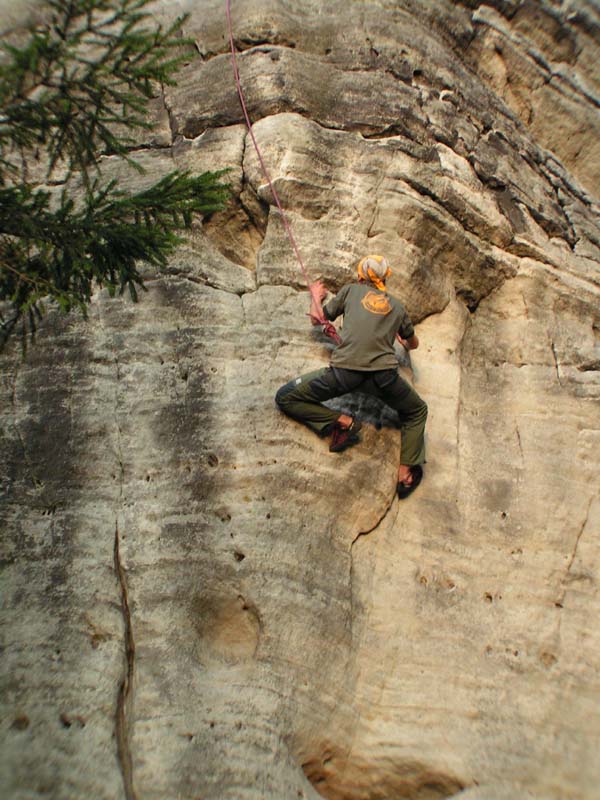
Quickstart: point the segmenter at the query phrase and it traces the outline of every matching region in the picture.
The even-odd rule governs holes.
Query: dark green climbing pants
[[[285,414],[305,424],[321,436],[328,435],[341,413],[325,407],[322,402],[352,391],[369,391],[398,413],[401,425],[401,464],[408,465],[422,464],[425,460],[424,432],[427,415],[427,405],[407,382],[393,369],[370,372],[359,371],[328,367],[304,374],[281,387],[276,394],[276,403]]]

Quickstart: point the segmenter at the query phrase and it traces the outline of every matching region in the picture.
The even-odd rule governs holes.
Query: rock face
[[[148,273],[147,291],[138,305],[98,294],[86,320],[49,314],[39,341],[23,360],[18,344],[2,357],[3,662],[2,779],[5,797],[241,800],[309,798],[356,800],[464,798],[470,800],[594,800],[600,784],[600,634],[597,623],[600,612],[600,287],[598,10],[596,3],[501,0],[492,3],[235,0],[232,8],[241,76],[258,139],[313,279],[322,278],[333,291],[353,278],[356,261],[369,252],[385,253],[395,269],[389,287],[404,300],[417,326],[421,349],[398,359],[429,406],[427,476],[418,491],[400,505],[394,494],[400,442],[395,418],[371,398],[339,399],[337,408],[356,410],[367,421],[360,445],[340,455],[274,408],[273,393],[291,376],[326,364],[331,345],[307,325],[304,284],[244,127],[228,59],[223,2],[156,3],[157,19],[188,11],[186,33],[197,40],[198,56],[166,93],[141,161],[151,181],[176,165],[197,171],[229,165],[235,197],[229,209],[197,227],[163,275]],[[107,158],[102,168],[126,186],[141,179]]]

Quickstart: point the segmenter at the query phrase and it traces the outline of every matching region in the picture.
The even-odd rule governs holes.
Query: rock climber
[[[340,395],[358,390],[371,392],[399,414],[401,425],[401,462],[398,473],[397,494],[400,499],[407,497],[421,482],[425,457],[424,433],[428,407],[414,389],[398,373],[398,361],[393,348],[396,335],[407,350],[415,350],[419,344],[413,325],[403,305],[386,291],[386,280],[392,272],[383,256],[372,255],[361,259],[357,269],[357,282],[347,284],[322,307],[328,291],[320,281],[312,285],[310,315],[315,326],[324,318],[331,322],[343,314],[340,345],[333,351],[330,366],[300,376],[281,387],[276,394],[276,403],[285,414],[303,423],[323,437],[331,435],[330,452],[339,452],[355,444],[362,425],[358,419],[326,407],[321,403]]]

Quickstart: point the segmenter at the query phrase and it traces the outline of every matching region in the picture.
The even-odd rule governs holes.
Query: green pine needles
[[[149,128],[146,107],[160,86],[173,85],[175,73],[192,52],[193,43],[181,37],[182,18],[166,29],[149,23],[148,0],[49,0],[48,22],[30,31],[28,41],[20,46],[4,43],[0,50],[0,345],[19,326],[25,338],[34,332],[46,300],[55,301],[65,313],[77,307],[84,313],[95,287],[106,287],[112,295],[128,290],[134,300],[143,282],[137,267],[144,262],[163,267],[180,240],[178,232],[191,225],[194,215],[208,215],[224,207],[230,191],[221,180],[223,172],[208,172],[196,177],[176,170],[139,194],[122,193],[115,182],[103,183],[98,166],[101,155],[117,155],[142,172],[132,157],[133,132]],[[45,176],[33,182],[31,166],[43,166]]]

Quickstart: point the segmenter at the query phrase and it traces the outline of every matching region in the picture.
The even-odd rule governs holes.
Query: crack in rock
[[[122,445],[122,434],[119,422],[119,390],[121,383],[121,369],[117,351],[114,345],[114,340],[110,340],[108,345],[112,353],[116,372],[114,403],[114,414],[116,431],[117,455],[119,470],[119,484],[115,507],[115,521],[113,559],[113,566],[120,592],[122,614],[124,626],[124,672],[118,688],[115,718],[115,735],[117,750],[117,756],[123,780],[124,793],[127,800],[138,800],[134,787],[131,748],[130,714],[133,698],[133,684],[135,665],[135,646],[130,609],[126,571],[122,562],[120,546],[119,513],[123,504],[124,482],[124,467]],[[98,318],[102,330],[106,332],[100,308]]]
[[[566,568],[564,575],[561,581],[561,590],[559,595],[554,604],[557,609],[563,611],[564,604],[568,589],[568,584],[571,577],[571,572],[581,541],[589,520],[591,508],[595,498],[592,496],[588,504],[585,518],[577,535],[574,544],[569,561]],[[562,622],[562,613],[559,617],[556,634],[556,641],[560,645],[560,638]]]
[[[121,593],[121,607],[124,623],[125,671],[118,691],[115,728],[118,759],[122,774],[125,795],[128,800],[136,800],[137,796],[134,789],[131,750],[130,742],[131,736],[129,720],[132,696],[135,661],[135,643],[133,635],[126,577],[126,573],[123,567],[120,554],[120,538],[118,520],[115,524],[114,555],[114,567]]]
[[[563,386],[560,370],[558,356],[556,350],[555,344],[553,340],[551,340],[551,349],[553,356],[556,374],[558,382],[561,387]]]
[[[171,148],[173,144],[175,139],[177,127],[176,122],[173,115],[172,110],[167,101],[166,94],[163,87],[161,87],[161,93],[162,104],[164,108],[167,115],[171,137]]]
[[[354,591],[354,563],[355,559],[353,550],[354,546],[360,537],[367,536],[375,531],[382,524],[389,514],[393,506],[396,495],[396,482],[394,482],[394,491],[389,501],[385,507],[380,517],[370,529],[364,531],[360,531],[351,542],[349,550],[350,561],[349,570],[350,613],[350,627],[352,631],[355,618]]]
[[[569,562],[566,571],[564,580],[565,584],[571,572],[572,567],[576,557],[581,540],[589,519],[590,512],[594,497],[592,497],[589,502],[585,518],[576,538]]]
[[[382,514],[375,524],[368,530],[359,532],[351,542],[350,550],[352,553],[352,549],[357,540],[362,536],[366,536],[374,532],[381,524],[385,519],[389,513],[392,507],[394,500],[396,496],[396,489],[394,486],[394,492],[391,499],[385,508]]]
[[[144,279],[144,284],[152,285],[170,278],[185,280],[197,286],[207,287],[216,291],[223,292],[240,297],[242,297],[247,294],[253,294],[258,291],[258,286],[253,289],[232,289],[219,285],[207,278],[201,278],[191,274],[172,268],[167,267],[163,274]]]

